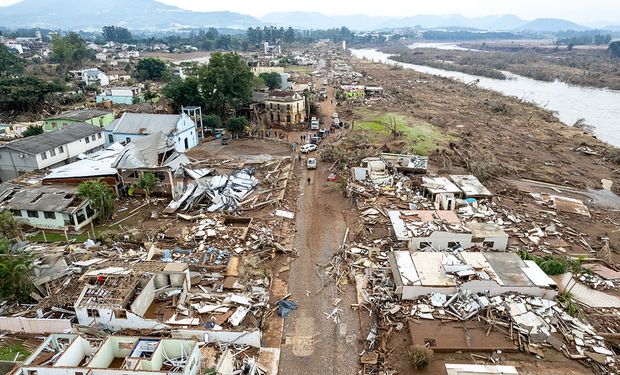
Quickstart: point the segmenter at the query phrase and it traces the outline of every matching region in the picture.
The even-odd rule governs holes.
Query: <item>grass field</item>
[[[6,345],[0,346],[0,360],[5,361],[11,361],[15,360],[17,354],[19,353],[19,356],[17,357],[17,361],[22,361],[26,359],[31,353],[25,348],[21,342],[14,342]]]
[[[361,120],[355,122],[354,132],[362,133],[374,142],[388,142],[394,140],[401,140],[407,143],[405,151],[419,155],[426,156],[436,148],[443,145],[452,140],[452,137],[444,134],[431,124],[421,121],[414,121],[406,119],[405,116],[395,113],[380,113],[363,110],[357,114],[361,115]],[[385,125],[396,123],[396,129],[401,135],[396,138],[392,137],[392,133],[389,127]]]

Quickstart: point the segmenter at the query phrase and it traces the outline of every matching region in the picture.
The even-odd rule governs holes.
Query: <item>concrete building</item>
[[[436,251],[460,248],[467,249],[476,247],[487,250],[505,251],[508,243],[508,236],[501,227],[493,223],[486,223],[470,222],[463,225],[455,212],[451,210],[434,210],[400,211],[388,211],[395,237],[401,241],[407,241],[409,250],[417,250],[432,249]]]
[[[109,85],[110,81],[108,76],[102,71],[96,68],[92,68],[88,69],[84,69],[82,70],[70,71],[73,77],[83,82],[87,85],[96,85],[105,86]]]
[[[305,97],[297,93],[289,91],[273,91],[265,100],[265,105],[268,112],[271,123],[282,126],[287,126],[300,124],[306,121],[306,116]]]
[[[103,127],[114,121],[114,115],[112,111],[107,111],[87,109],[64,112],[48,118],[44,120],[44,131],[49,132],[63,128],[68,125],[79,123],[88,123],[96,126]]]
[[[471,175],[450,175],[450,181],[451,179],[458,188],[462,191],[462,195],[465,199],[469,198],[480,199],[491,199],[493,195],[475,176]]]
[[[105,134],[106,144],[110,145],[115,142],[122,142],[127,143],[134,139],[162,132],[168,139],[169,143],[174,144],[175,150],[179,152],[183,152],[198,145],[198,137],[196,125],[192,119],[185,113],[176,115],[124,113],[121,118],[117,119],[105,128]]]
[[[153,273],[144,273],[118,267],[110,267],[85,273],[86,284],[74,306],[79,324],[103,326],[114,331],[124,329],[163,329],[180,322],[190,326],[200,323],[198,318],[176,319],[176,314],[166,321],[160,321],[153,314],[154,307],[158,304],[158,296],[162,299],[174,296],[178,304],[185,304],[190,286],[189,268],[186,263],[168,263],[162,271]]]
[[[114,104],[120,104],[129,105],[142,101],[141,96],[141,89],[138,87],[111,87],[105,89],[102,93],[96,96],[96,102],[101,103],[105,101],[110,101]]]
[[[135,375],[141,374],[150,375],[196,375],[200,369],[201,357],[198,342],[194,340],[178,339],[146,338],[131,336],[109,336],[103,342],[99,340],[91,340],[76,334],[52,334],[25,360],[17,374],[24,375]]]
[[[77,124],[69,125],[62,129],[49,133],[28,137],[0,145],[0,178],[5,181],[15,178],[27,172],[60,166],[74,161],[78,155],[91,153],[103,148],[104,142],[103,132],[101,128],[88,124],[79,123]]]
[[[460,289],[478,293],[487,293],[491,297],[510,292],[553,299],[557,293],[556,283],[540,269],[534,261],[523,261],[516,253],[470,252],[462,252],[455,255],[449,252],[432,252],[394,251],[389,254],[391,267],[397,295],[406,300],[413,299],[433,293],[454,294]]]
[[[10,210],[17,219],[25,224],[35,228],[55,230],[65,230],[79,233],[87,229],[98,214],[87,199],[81,198],[76,195],[76,187],[60,186],[50,186],[46,185],[34,187],[24,187],[16,185],[2,184],[2,192],[0,196],[0,209]]]

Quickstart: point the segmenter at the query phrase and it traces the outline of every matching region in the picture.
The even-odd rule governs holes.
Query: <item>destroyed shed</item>
[[[411,300],[431,293],[454,294],[459,290],[469,291],[473,293],[487,293],[492,297],[510,292],[553,299],[557,293],[555,282],[545,274],[535,262],[522,260],[516,253],[462,252],[455,255],[448,252],[425,252],[395,251],[390,254],[390,264],[394,281],[396,293],[404,300]]]
[[[380,154],[381,159],[385,162],[387,166],[394,168],[398,171],[404,173],[424,174],[427,173],[428,167],[428,157],[416,155],[399,154],[385,153]]]
[[[481,199],[491,199],[493,195],[475,176],[471,175],[450,175],[450,178],[454,183],[462,192],[462,197],[466,199],[468,198]]]
[[[107,375],[121,373],[125,375],[140,374],[164,374],[195,375],[200,371],[201,355],[198,344],[195,340],[148,338],[125,336],[110,336],[103,340],[99,339],[90,339],[74,334],[53,334],[46,338],[36,351],[24,362],[20,370],[21,375],[44,375],[77,374]]]

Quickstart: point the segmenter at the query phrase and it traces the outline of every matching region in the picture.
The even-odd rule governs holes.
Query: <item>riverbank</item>
[[[514,51],[505,51],[486,49],[486,45],[468,45],[468,47],[482,49],[478,51],[472,51],[464,48],[454,49],[420,48],[411,49],[403,46],[399,47],[390,47],[382,51],[395,55],[391,58],[399,62],[430,66],[441,69],[453,70],[497,79],[506,79],[505,71],[545,82],[559,81],[575,85],[620,90],[620,61],[614,60],[603,50],[591,49],[587,50],[571,51],[564,49],[553,50],[545,49],[530,49],[518,48]]]
[[[374,111],[402,114],[413,122],[427,122],[455,140],[445,147],[438,148],[429,154],[432,162],[446,169],[460,168],[465,169],[479,168],[490,177],[513,176],[569,186],[580,189],[599,189],[603,178],[613,181],[613,191],[620,192],[620,163],[612,161],[618,150],[584,131],[564,125],[550,112],[530,103],[477,87],[469,87],[461,82],[403,69],[395,69],[385,65],[361,59],[353,59],[354,68],[372,79],[372,84],[384,87],[386,97],[382,100],[368,103]],[[584,154],[581,150],[594,150],[597,155]]]

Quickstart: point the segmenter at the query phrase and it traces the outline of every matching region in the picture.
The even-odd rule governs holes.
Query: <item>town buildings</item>
[[[100,94],[96,96],[96,103],[102,103],[106,101],[110,101],[114,104],[119,104],[130,105],[141,101],[141,88],[136,86],[126,87],[111,87],[107,88]]]
[[[273,91],[265,100],[265,105],[268,112],[270,123],[281,126],[288,126],[300,124],[306,121],[306,108],[305,97],[298,93],[290,91]]]
[[[112,111],[107,111],[88,109],[82,109],[78,110],[64,112],[48,118],[44,120],[44,130],[47,132],[54,131],[63,128],[68,125],[79,123],[88,123],[96,126],[103,127],[114,121],[114,115]]]
[[[104,144],[103,129],[90,124],[76,123],[54,132],[28,137],[0,145],[0,180],[7,181],[17,177],[27,172],[52,168],[75,161],[78,155],[90,153],[102,149]]]

